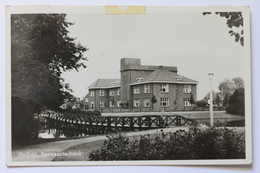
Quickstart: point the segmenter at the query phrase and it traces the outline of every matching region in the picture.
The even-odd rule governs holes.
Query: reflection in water
[[[54,120],[46,119],[41,123],[39,132],[38,133],[38,138],[46,138],[44,139],[51,138],[58,138],[75,137],[80,137],[87,136],[89,135],[87,131],[80,129],[76,129],[71,127],[73,126],[66,126],[62,124],[56,123]]]

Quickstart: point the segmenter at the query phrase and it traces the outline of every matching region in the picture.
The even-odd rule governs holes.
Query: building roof
[[[188,78],[180,75],[176,73],[175,73],[163,68],[158,68],[160,69],[155,70],[149,74],[144,77],[143,80],[139,81],[137,81],[131,84],[132,85],[142,84],[147,83],[179,83],[186,84],[184,83],[191,84],[197,84],[198,82],[194,80]]]
[[[88,89],[100,89],[105,88],[103,89],[110,88],[114,88],[119,87],[121,86],[121,82],[120,79],[99,79],[97,80],[88,87]]]
[[[210,92],[208,92],[203,98],[204,100],[208,100],[210,97]],[[216,98],[216,97],[218,93],[212,90],[212,93],[213,99]]]

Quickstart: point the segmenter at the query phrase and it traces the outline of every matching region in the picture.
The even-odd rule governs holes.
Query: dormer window
[[[145,78],[138,77],[140,78],[136,78],[136,82],[139,82],[143,80]]]
[[[112,82],[111,85],[117,85],[117,83],[116,82]]]
[[[180,76],[178,76],[174,78],[178,81],[182,80],[182,77]]]

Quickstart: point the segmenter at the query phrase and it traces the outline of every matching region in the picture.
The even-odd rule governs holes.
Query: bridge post
[[[122,125],[121,130],[122,128],[125,132],[124,124],[125,126],[125,117],[122,117]]]
[[[162,128],[162,124],[163,120],[162,122],[162,116],[160,116],[159,119],[159,128]]]
[[[149,115],[147,118],[148,123],[147,121],[148,125],[148,128],[151,128],[152,123],[151,118]]]
[[[96,133],[99,133],[100,132],[100,128],[98,124],[99,123],[99,119],[100,118],[96,117],[96,129],[95,127]]]
[[[138,117],[139,129],[140,130],[142,130],[142,118],[140,117]]]
[[[133,131],[134,130],[133,117],[130,117],[130,131]]]
[[[103,121],[102,117],[99,117],[100,123],[99,133],[102,133],[103,135]]]
[[[93,132],[93,130],[92,119],[93,118],[89,117],[89,132],[90,130],[92,134]]]
[[[177,118],[177,123],[176,124],[177,126],[181,126],[181,117],[179,116],[175,117]]]
[[[107,133],[110,133],[111,131],[111,117],[106,117],[107,119]]]

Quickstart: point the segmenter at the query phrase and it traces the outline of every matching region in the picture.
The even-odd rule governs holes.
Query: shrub
[[[100,116],[101,114],[101,112],[96,110],[95,111],[91,111],[76,109],[63,109],[65,110],[60,110],[60,112],[64,113],[69,115],[78,114],[85,116]]]
[[[195,159],[241,159],[245,158],[245,138],[244,131],[240,132],[225,128],[218,128],[214,127],[205,130],[201,130],[196,127],[191,129],[187,132],[183,130],[179,130],[173,133],[172,132],[164,133],[162,129],[160,133],[152,135],[144,135],[139,137],[135,137],[130,140],[126,135],[121,133],[107,136],[109,140],[105,141],[101,149],[93,150],[89,156],[90,160],[172,160]]]
[[[232,94],[229,99],[229,103],[227,107],[226,108],[227,113],[235,114],[239,115],[243,115],[244,117],[245,113],[245,105],[244,96],[245,98],[244,93],[244,88],[239,88],[237,89],[236,89],[234,93],[233,92],[233,96]]]
[[[197,101],[197,107],[206,107],[207,104],[205,100],[199,100],[201,101]]]

